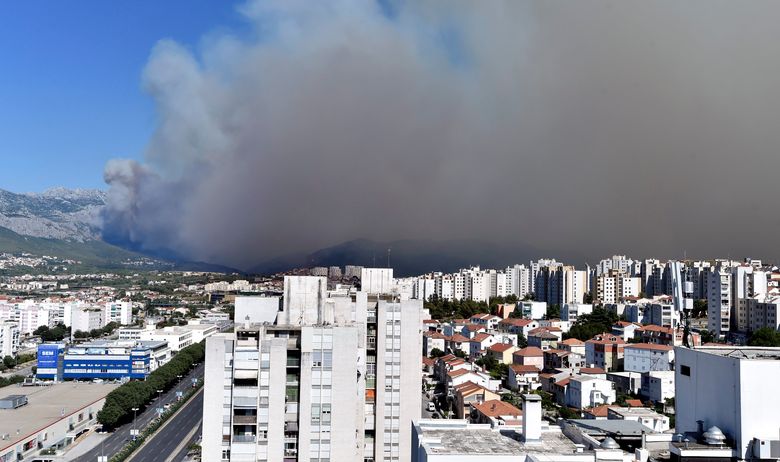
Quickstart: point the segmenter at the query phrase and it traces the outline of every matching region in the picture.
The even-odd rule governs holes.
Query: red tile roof
[[[485,333],[478,333],[469,341],[476,342],[481,342],[488,339],[492,337],[492,335]]]
[[[570,338],[566,340],[564,340],[560,343],[567,345],[574,346],[582,346],[586,343],[576,338]]]
[[[514,364],[509,367],[516,373],[522,374],[529,373],[537,373],[541,372],[537,366],[531,365],[514,365]]]
[[[530,346],[532,347],[528,347],[518,350],[512,354],[518,356],[531,357],[543,357],[544,353],[542,349],[536,347]]]
[[[626,402],[627,406],[632,407],[644,407],[643,403],[638,399],[627,399]]]
[[[496,343],[498,344],[491,345],[488,349],[495,352],[499,353],[503,353],[513,348],[517,348],[515,346],[511,344],[501,343]]]
[[[534,322],[534,320],[523,319],[517,318],[508,318],[499,322],[499,324],[516,326],[519,327],[524,327]]]
[[[489,417],[496,417],[508,415],[518,417],[523,415],[522,411],[509,403],[499,400],[490,400],[483,403],[474,404],[473,407],[482,414]]]
[[[460,343],[469,342],[469,339],[459,334],[454,334],[453,336],[449,338],[449,340],[456,343]]]
[[[607,417],[610,406],[606,405],[600,405],[602,406],[598,406],[585,410],[584,412],[594,416],[595,417]]]

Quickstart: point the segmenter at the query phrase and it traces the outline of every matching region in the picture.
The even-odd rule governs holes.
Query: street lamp
[[[137,433],[136,427],[136,423],[137,411],[139,410],[138,406],[131,409],[134,412],[133,423],[131,431],[131,435],[134,440]]]

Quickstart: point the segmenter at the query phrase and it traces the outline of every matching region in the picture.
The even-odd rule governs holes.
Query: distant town
[[[780,406],[767,387],[780,379],[779,269],[755,259],[695,261],[635,260],[618,254],[583,270],[549,258],[499,269],[471,268],[395,279],[391,268],[317,267],[262,277],[166,271],[119,274],[20,274],[0,279],[0,382],[7,395],[0,404],[0,452],[0,460],[35,460],[47,456],[87,461],[107,452],[110,457],[142,457],[149,446],[161,444],[184,460],[242,460],[247,451],[274,461],[277,453],[294,460],[304,453],[316,459],[352,460],[356,446],[365,460],[456,460],[464,456],[493,461],[523,456],[562,460],[762,459],[777,440],[773,413],[760,420],[761,410]],[[713,372],[732,392],[724,395],[712,380]]]

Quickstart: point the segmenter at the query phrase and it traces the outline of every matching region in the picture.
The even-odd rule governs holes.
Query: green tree
[[[748,341],[748,345],[753,346],[776,347],[780,346],[780,334],[776,330],[769,327],[765,327],[757,330],[752,333]]]
[[[716,341],[717,340],[714,334],[708,330],[704,329],[700,331],[701,341],[703,343],[711,343]]]
[[[706,317],[708,309],[708,304],[707,300],[703,299],[698,299],[693,301],[693,305],[692,316],[695,318],[699,318]]]
[[[529,345],[528,344],[526,337],[521,333],[523,332],[519,332],[517,335],[517,344],[519,348],[525,348]]]
[[[445,352],[437,348],[433,348],[430,352],[429,355],[430,357],[435,358],[441,357],[445,355]]]
[[[3,363],[8,369],[12,368],[16,366],[16,359],[9,355],[8,355],[3,358]]]
[[[548,304],[546,312],[545,319],[556,319],[560,318],[560,306],[556,304]]]

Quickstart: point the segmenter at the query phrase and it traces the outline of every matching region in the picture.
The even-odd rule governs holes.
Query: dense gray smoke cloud
[[[110,191],[103,235],[148,250],[168,250],[188,258],[243,267],[292,251],[314,249],[359,237],[382,240],[406,238],[452,239],[473,238],[498,242],[527,242],[543,248],[580,249],[580,254],[598,256],[619,250],[636,256],[755,255],[774,258],[780,253],[772,247],[777,221],[774,198],[780,163],[780,1],[601,1],[411,2],[388,6],[364,1],[247,3],[242,10],[255,29],[252,39],[210,36],[196,52],[164,40],[153,50],[143,82],[157,104],[159,124],[141,163],[115,160],[105,168]]]

